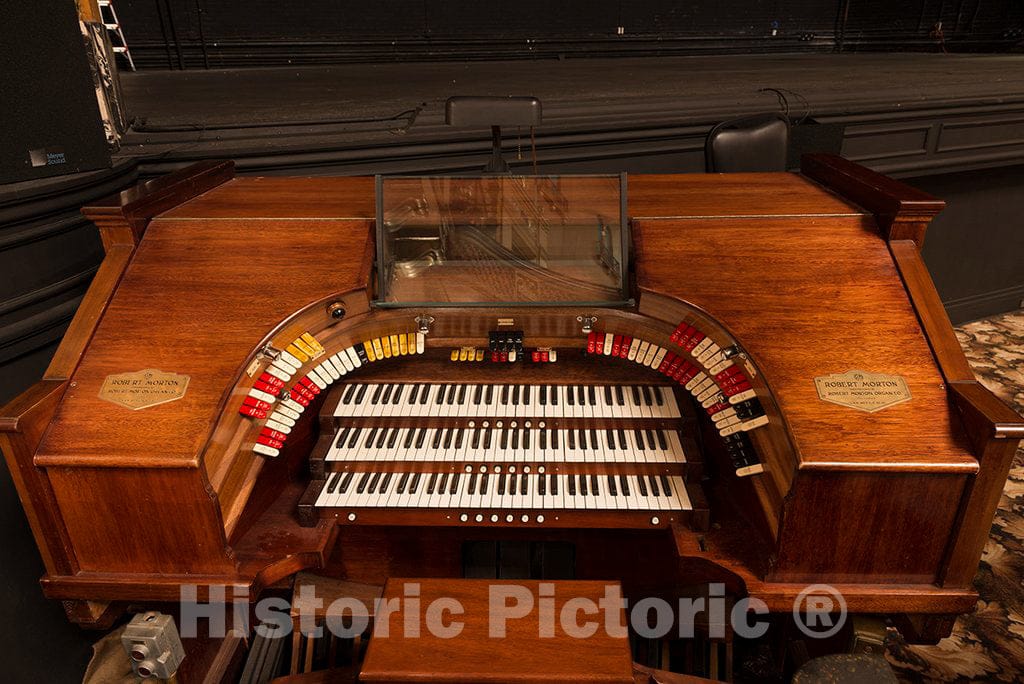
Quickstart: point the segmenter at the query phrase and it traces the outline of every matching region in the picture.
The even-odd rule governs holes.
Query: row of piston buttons
[[[516,521],[516,516],[508,513],[505,517],[505,523],[512,523]],[[519,519],[521,523],[529,523],[532,517],[526,514],[522,514]],[[482,514],[476,514],[473,520],[478,523],[483,523],[486,517]],[[534,519],[536,523],[541,524],[545,522],[545,516],[539,513]],[[461,522],[470,522],[470,515],[466,513],[462,513],[459,518]],[[497,523],[502,518],[497,514],[492,514],[489,519],[493,523]]]

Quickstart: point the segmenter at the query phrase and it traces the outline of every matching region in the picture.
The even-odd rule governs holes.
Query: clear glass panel
[[[628,240],[625,218],[625,176],[492,176],[470,177],[377,177],[378,263],[378,306],[601,304],[625,303],[628,298],[625,271]]]

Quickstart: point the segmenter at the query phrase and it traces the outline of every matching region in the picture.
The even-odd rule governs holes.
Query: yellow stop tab
[[[310,360],[310,358],[308,354],[293,343],[287,346],[285,351],[287,351],[297,358],[300,362],[304,363]]]

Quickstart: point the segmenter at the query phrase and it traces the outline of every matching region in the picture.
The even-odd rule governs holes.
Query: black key
[[[587,480],[586,475],[579,475],[579,486],[580,494],[584,496],[588,494],[588,484]]]
[[[587,450],[588,448],[587,435],[585,429],[579,429],[578,432],[580,448],[583,450]]]
[[[429,393],[430,385],[424,384],[421,389],[419,400],[420,405],[424,405],[428,402],[429,398]]]
[[[341,477],[341,472],[336,472],[331,474],[331,476],[328,482],[327,491],[329,494],[333,494],[340,481]]]
[[[480,438],[480,433],[483,428],[474,428],[472,433],[471,442],[471,448],[475,450],[479,448]]]
[[[418,382],[412,385],[407,402],[410,405],[415,405],[418,394],[421,386]]]
[[[365,491],[367,485],[371,477],[371,473],[367,472],[368,473],[364,473],[357,484],[356,493],[361,494]]]
[[[393,478],[393,472],[388,472],[381,483],[379,491],[379,495],[387,494],[389,486]]]
[[[384,391],[380,398],[380,404],[383,405],[390,403],[392,393],[394,389],[393,385],[388,384],[384,386]],[[373,403],[378,403],[374,399]]]
[[[517,474],[513,473],[509,474],[508,483],[508,493],[511,495],[516,495],[517,491]]]
[[[508,434],[509,430],[502,428],[500,438],[500,447],[504,452],[508,447]]]
[[[595,496],[600,495],[599,486],[599,477],[594,473],[591,477],[591,494]]]
[[[337,439],[335,443],[335,448],[342,448],[343,445],[351,429],[352,428],[346,427],[339,434]]]
[[[590,443],[593,449],[597,449],[599,445],[598,433],[596,428],[591,428],[590,433]]]
[[[612,405],[613,400],[612,395],[612,387],[609,385],[604,387],[604,392],[605,404],[609,406]]]
[[[619,428],[617,432],[619,447],[620,450],[627,450],[628,446],[626,437],[624,429]]]
[[[450,428],[444,430],[444,447],[446,450],[451,448],[454,435],[454,430]]]
[[[577,397],[577,403],[581,406],[586,406],[586,401],[585,388],[582,386],[577,386],[576,391]]]
[[[522,389],[522,400],[524,406],[529,406],[531,402],[531,386],[525,384]]]
[[[489,481],[487,473],[483,473],[480,478],[480,495],[487,495],[488,480]]]
[[[529,489],[528,485],[529,479],[525,474],[520,477],[520,493],[524,496],[529,494]]]
[[[393,449],[397,441],[400,431],[398,428],[393,428],[387,442],[387,449]]]
[[[498,483],[497,494],[502,497],[505,493],[506,483],[506,477],[507,477],[505,473],[501,473],[499,476]]]
[[[438,473],[434,472],[436,473],[432,473],[428,481],[426,490],[426,494],[430,495],[434,492],[437,479],[438,479]]]
[[[512,440],[511,449],[515,450],[519,449],[519,430],[512,429]]]
[[[647,486],[646,488],[645,480],[643,475],[639,475],[637,478],[637,482],[638,486],[641,496],[648,496]]]
[[[446,404],[450,405],[454,404],[457,392],[457,385],[451,385],[448,389],[448,393],[446,399]]]
[[[354,472],[348,472],[342,479],[340,485],[339,493],[343,494],[346,493],[354,477]]]
[[[631,386],[632,401],[634,406],[641,406],[640,392],[638,386]]]
[[[617,496],[618,494],[614,475],[608,475],[607,477],[609,494],[612,496]]]
[[[655,438],[654,431],[648,428],[645,432],[648,445],[652,450],[658,448]]]
[[[649,386],[643,384],[642,390],[644,405],[648,407],[652,406],[653,402],[652,392]]]
[[[551,403],[554,407],[558,405],[558,387],[554,386],[551,386],[550,399],[551,397]]]
[[[484,447],[487,451],[491,448],[492,440],[492,429],[486,429],[484,437]]]
[[[657,480],[654,476],[648,476],[649,486],[653,495],[658,497],[660,493],[659,488]]]
[[[371,494],[375,493],[377,485],[382,477],[382,473],[375,473],[368,484],[367,493]]]
[[[464,429],[460,428],[456,431],[455,447],[457,450],[461,450],[463,445],[464,437]]]
[[[345,446],[350,449],[355,447],[358,441],[359,436],[362,431],[362,428],[357,428],[351,433],[348,444]]]
[[[640,429],[634,429],[634,435],[637,446],[639,450],[646,450],[646,445],[644,440],[643,433]]]
[[[671,487],[667,475],[659,475],[662,486],[662,491],[665,497],[671,497]]]
[[[668,451],[668,445],[667,438],[663,430],[657,430],[656,435],[658,440],[659,448],[664,451]]]
[[[448,479],[448,473],[442,473],[437,486],[437,490],[438,494],[444,494]]]
[[[440,428],[435,430],[434,438],[432,442],[432,449],[436,450],[440,449],[444,430]]]
[[[546,430],[540,428],[539,443],[539,447],[542,451],[547,449],[547,443]]]
[[[571,429],[567,430],[568,444],[568,448],[571,450],[575,450],[576,447],[575,442],[575,432]]]
[[[576,496],[577,492],[576,483],[576,475],[571,474],[567,476],[569,493],[572,496]]]
[[[556,450],[559,448],[559,444],[558,433],[555,429],[549,430],[551,449]]]
[[[620,406],[624,406],[625,402],[623,391],[621,386],[615,386],[615,396],[616,404]]]
[[[468,484],[467,492],[469,495],[473,495],[476,493],[477,475],[476,473],[471,473]]]
[[[546,477],[543,473],[538,476],[538,494],[545,497],[547,488],[546,485]]]
[[[358,386],[358,389],[354,398],[354,403],[358,405],[362,403],[364,397],[368,386],[364,384]]]
[[[438,389],[438,392],[435,401],[435,405],[442,405],[444,402],[445,393],[447,388],[447,384],[441,384]]]
[[[346,388],[342,396],[342,403],[346,405],[350,404],[353,398],[356,391],[356,384],[349,384]]]
[[[627,476],[623,475],[619,475],[619,482],[620,488],[624,496],[630,496],[630,491]]]
[[[404,391],[404,384],[399,384],[395,386],[395,390],[392,399],[392,405],[397,405],[401,402],[401,397]]]
[[[465,402],[467,387],[466,385],[460,385],[457,397],[458,404],[463,405],[465,404]]]
[[[596,406],[597,402],[596,395],[596,388],[593,386],[588,386],[587,391],[589,404],[592,406]]]
[[[458,487],[461,473],[457,472],[452,475],[450,487],[449,493],[453,495],[458,493]]]
[[[473,400],[474,405],[479,405],[481,402],[483,391],[483,385],[477,385],[474,391]]]
[[[506,384],[507,385],[502,385],[500,400],[501,405],[508,405],[509,401],[510,386]]]
[[[485,404],[489,405],[493,405],[493,385],[488,385],[485,394]]]
[[[558,495],[558,480],[556,474],[550,474],[550,487],[552,495]]]
[[[520,396],[520,387],[517,385],[513,385],[511,391],[511,401],[512,405],[518,405]]]
[[[658,406],[664,406],[664,400],[662,394],[662,388],[654,388],[652,391],[655,401]]]
[[[409,488],[409,494],[415,494],[420,483],[422,478],[422,473],[417,472],[412,479]]]
[[[364,443],[364,448],[367,449],[371,448],[373,442],[376,436],[378,429],[373,427],[368,434],[366,439]]]
[[[403,443],[403,448],[407,450],[412,446],[416,431],[414,428],[409,428],[406,435],[405,439]]]
[[[387,385],[377,385],[371,397],[371,404],[375,405],[378,404],[381,395]]]
[[[388,428],[383,428],[379,431],[375,446],[375,448],[379,449],[383,447],[386,439],[390,431]]]
[[[417,431],[417,435],[416,439],[415,446],[418,449],[422,448],[427,434],[427,428],[419,428]]]
[[[614,432],[612,429],[606,429],[606,444],[609,449],[614,450],[616,449],[616,444]]]
[[[567,403],[570,407],[575,405],[575,390],[571,387],[567,387],[566,398],[567,396]]]
[[[543,406],[547,404],[547,386],[542,385],[538,387],[539,400],[539,404]]]
[[[400,479],[396,488],[396,492],[399,494],[403,494],[409,479],[410,475],[409,473],[403,473]]]
[[[523,432],[523,448],[526,450],[530,449],[531,443],[531,435],[532,431],[524,428],[522,432]]]

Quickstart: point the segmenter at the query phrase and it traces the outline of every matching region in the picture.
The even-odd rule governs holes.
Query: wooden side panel
[[[50,468],[48,471],[56,499],[65,519],[70,539],[77,552],[80,570],[84,572],[190,574],[232,573],[235,566],[227,548],[216,502],[203,481],[202,471],[195,469],[144,469]]]
[[[44,471],[32,465],[34,452],[64,392],[67,383],[53,380],[43,380],[24,392],[0,410],[0,446],[46,568],[49,573],[69,573],[75,570],[76,564],[49,481]]]
[[[767,579],[773,582],[825,582],[934,583],[938,577],[946,548],[968,476],[955,474],[832,472],[801,472],[795,482],[784,513],[777,564]]]

